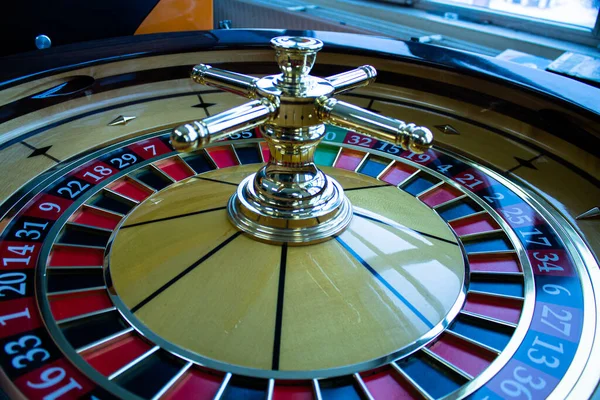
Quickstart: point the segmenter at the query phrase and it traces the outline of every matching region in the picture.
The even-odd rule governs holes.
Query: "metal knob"
[[[277,37],[271,40],[271,44],[275,51],[275,55],[276,61],[283,75],[283,80],[291,82],[296,82],[300,81],[309,74],[316,60],[316,53],[323,48],[323,43],[318,39],[303,37],[294,37],[284,36],[282,37]]]
[[[51,47],[52,43],[50,38],[46,35],[41,34],[43,35],[37,35],[35,39],[35,43],[36,47],[40,50],[46,49]]]
[[[213,142],[218,141],[234,133],[250,129],[256,126],[264,124],[276,110],[275,106],[267,99],[264,98],[260,100],[255,100],[237,107],[231,109],[200,121],[194,121],[180,126],[173,131],[171,135],[171,143],[176,150],[184,152],[188,152],[205,146]]]
[[[422,153],[430,148],[433,140],[433,135],[429,129],[410,123],[408,124],[403,121],[383,116],[342,101],[333,98],[329,98],[319,106],[321,120],[327,123],[356,131],[378,139],[390,142],[398,146],[416,153]]]
[[[200,64],[193,68],[191,76],[195,82],[215,87],[253,100],[247,103],[202,120],[187,123],[176,128],[170,137],[174,148],[181,151],[192,151],[224,138],[229,135],[260,126],[271,152],[269,163],[258,172],[244,180],[229,202],[228,211],[230,219],[236,227],[262,240],[305,244],[329,239],[347,226],[352,216],[352,208],[340,185],[321,171],[314,163],[313,158],[316,147],[325,135],[325,124],[331,124],[389,142],[417,153],[424,152],[432,146],[433,135],[427,128],[380,115],[334,98],[333,96],[367,85],[375,80],[377,73],[374,67],[367,65],[326,78],[321,78],[310,75],[318,51],[322,49],[324,43],[314,38],[284,36],[275,38],[271,42],[281,74],[257,78]]]
[[[261,79],[200,64],[193,68],[191,76],[195,82],[215,87],[251,99],[259,99],[200,121],[190,122],[175,129],[172,135],[173,146],[180,151],[192,151],[234,133],[267,123],[276,129],[306,129],[328,123],[396,144],[417,153],[423,152],[431,147],[433,140],[432,132],[425,127],[386,117],[331,97],[366,85],[376,80],[377,72],[374,67],[367,65],[323,79],[309,75],[315,61],[317,52],[324,46],[321,41],[313,38],[293,37],[276,37],[270,41],[276,53],[276,59],[282,74],[277,76],[268,76]],[[289,114],[299,118],[297,123],[288,119]]]

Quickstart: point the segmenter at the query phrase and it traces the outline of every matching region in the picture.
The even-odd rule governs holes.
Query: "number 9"
[[[125,161],[128,161],[133,162],[137,161],[137,158],[132,154],[123,154],[121,158]]]
[[[61,211],[61,207],[56,204],[52,203],[43,203],[38,206],[38,207],[41,211],[45,211],[47,212],[51,211],[55,209],[57,213]]]
[[[44,389],[52,386],[57,384],[66,376],[66,372],[61,368],[57,367],[53,367],[48,369],[41,373],[40,377],[41,381],[40,383],[36,383],[27,381],[27,386],[37,389]]]

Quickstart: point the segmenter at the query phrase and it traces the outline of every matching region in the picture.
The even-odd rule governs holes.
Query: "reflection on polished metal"
[[[222,139],[234,133],[260,126],[271,153],[270,160],[266,166],[244,180],[229,202],[228,213],[231,221],[238,228],[261,240],[278,243],[305,244],[327,240],[347,227],[352,217],[352,208],[340,185],[317,168],[313,161],[315,148],[325,135],[325,124],[332,124],[399,145],[416,153],[421,153],[431,146],[433,137],[429,129],[377,114],[331,97],[368,84],[375,79],[377,71],[368,65],[327,78],[320,78],[309,75],[323,43],[317,39],[302,37],[278,37],[271,40],[281,74],[257,78],[215,68],[201,64],[194,67],[191,76],[195,82],[216,87],[253,100],[216,115],[180,126],[172,132],[171,141],[174,148],[181,151],[192,151]]]
[[[50,38],[46,35],[41,34],[43,35],[38,35],[35,39],[35,44],[37,48],[41,50],[45,49],[50,48],[52,43]]]
[[[577,220],[594,219],[600,218],[600,207],[594,207],[589,210],[583,213],[576,217]]]
[[[109,121],[108,126],[112,126],[125,125],[130,121],[137,118],[135,117],[137,116],[125,116],[121,115],[119,116],[110,122]]]

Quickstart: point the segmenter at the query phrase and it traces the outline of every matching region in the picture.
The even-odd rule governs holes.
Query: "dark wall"
[[[0,15],[0,55],[13,54],[36,49],[35,44],[35,36],[44,34],[50,37],[53,46],[58,45],[91,40],[120,36],[132,35],[159,0],[7,0]]]

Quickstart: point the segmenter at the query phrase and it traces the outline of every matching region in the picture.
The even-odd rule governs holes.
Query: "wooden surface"
[[[586,119],[547,100],[505,87],[501,84],[449,71],[389,60],[329,53],[325,51],[319,53],[317,64],[333,64],[350,68],[370,63],[380,70],[429,79],[458,88],[465,87],[533,111],[534,119],[524,120],[507,113],[500,103],[466,102],[448,93],[439,93],[401,86],[406,80],[395,85],[378,83],[357,91],[343,99],[397,118],[431,127],[439,145],[456,151],[526,185],[543,196],[574,226],[580,231],[596,254],[600,253],[600,219],[576,220],[577,216],[600,205],[600,160],[593,148],[579,147],[570,142],[574,132],[565,131],[561,135],[551,134],[536,123],[554,114],[566,118],[593,137],[598,137],[600,129],[596,121]],[[181,122],[206,116],[204,109],[192,107],[200,102],[192,92],[212,90],[183,79],[143,84],[91,94],[44,108],[0,124],[0,142],[16,141],[0,151],[0,201],[3,201],[38,175],[61,162],[91,149],[144,133],[174,126]],[[204,62],[208,63],[227,62],[239,65],[238,71],[243,72],[247,62],[272,62],[272,52],[268,50],[252,50],[236,51],[217,51],[175,54],[120,61],[83,68],[46,77],[9,88],[0,93],[0,104],[7,104],[55,86],[70,76],[85,75],[98,79],[140,71]],[[202,94],[205,102],[215,104],[207,109],[211,115],[245,101],[227,93]],[[119,126],[107,126],[119,115],[136,116],[134,120]],[[435,127],[449,124],[461,134],[457,135],[445,134]],[[50,146],[46,155],[31,156],[33,150]],[[18,139],[43,128],[41,133],[23,140]],[[531,160],[533,167],[522,166],[518,160]],[[152,101],[155,96],[181,95]],[[133,105],[123,105],[132,101],[140,101]],[[273,74],[277,70],[273,62]],[[46,129],[51,124],[58,124]]]

